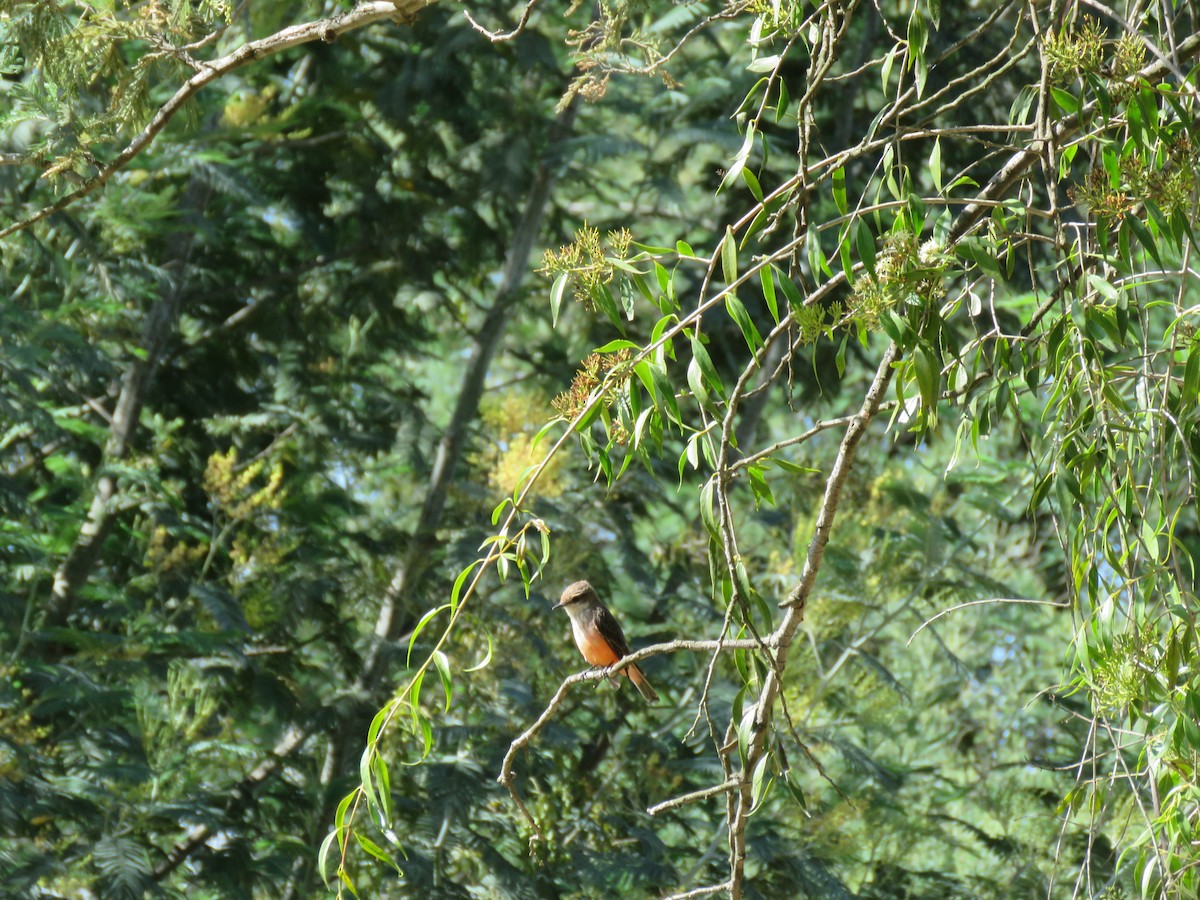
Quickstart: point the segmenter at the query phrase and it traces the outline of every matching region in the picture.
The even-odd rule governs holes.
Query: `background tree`
[[[856,4],[607,5],[556,20],[541,9],[388,3],[3,4],[5,94],[3,355],[4,569],[3,890],[26,895],[309,896],[325,877],[361,894],[860,896],[1189,895],[1195,890],[1196,716],[1193,459],[1199,371],[1191,248],[1196,199],[1196,12],[1190,5],[1091,9],[1056,1],[1038,5]],[[617,609],[664,704],[649,709],[630,691],[592,690],[550,602],[577,577],[589,577]]]

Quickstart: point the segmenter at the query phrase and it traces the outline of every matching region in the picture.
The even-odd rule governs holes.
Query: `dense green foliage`
[[[0,894],[31,897],[614,896],[913,897],[1192,897],[1200,887],[1194,828],[1200,804],[1195,468],[1200,461],[1200,301],[1193,257],[1200,157],[1198,10],[1186,2],[1131,6],[1091,20],[1066,3],[620,3],[569,9],[409,3],[50,2],[0,1],[0,192],[4,205],[0,307],[0,831]],[[591,579],[620,618],[662,703],[586,674],[553,601],[576,578]]]

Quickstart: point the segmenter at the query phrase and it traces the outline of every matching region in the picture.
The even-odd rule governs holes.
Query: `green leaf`
[[[751,806],[752,812],[760,807],[767,795],[769,786],[774,780],[766,777],[769,770],[769,757],[765,752],[755,766],[752,775],[751,794],[752,802]]]
[[[668,377],[664,368],[657,365],[650,365],[651,376],[657,390],[657,395],[656,399],[661,405],[664,416],[682,427],[682,421],[675,394],[675,389]]]
[[[704,344],[698,335],[693,335],[691,342],[691,349],[694,361],[698,366],[705,383],[721,397],[725,398],[725,390],[721,379]]]
[[[790,770],[784,775],[784,782],[793,798],[802,810],[807,816],[808,812],[807,802],[803,791]]]
[[[442,650],[435,650],[433,654],[433,660],[440,676],[445,696],[445,712],[449,712],[453,695],[453,681],[448,658]]]
[[[1002,267],[998,259],[989,249],[982,239],[974,237],[970,237],[958,242],[955,246],[955,252],[959,257],[975,264],[986,275],[996,281],[1003,282],[1005,279]]]
[[[923,406],[930,421],[936,414],[940,383],[940,373],[938,363],[932,352],[923,346],[913,357],[916,376]]]
[[[1127,225],[1162,270],[1166,268],[1160,255],[1158,242],[1143,223],[1136,216],[1130,215],[1123,218],[1123,226]]]
[[[698,361],[694,358],[689,362],[686,375],[688,384],[693,394],[703,407],[709,407],[711,400],[709,390],[705,384]]]
[[[764,197],[763,192],[757,178],[749,168],[742,169],[742,176],[755,200],[762,204]]]
[[[739,327],[748,346],[752,353],[757,352],[762,346],[762,338],[750,317],[745,305],[732,293],[726,295],[725,302],[726,311]]]
[[[367,804],[368,809],[374,812],[379,811],[380,805],[378,796],[372,775],[371,760],[376,755],[376,751],[373,747],[369,746],[364,749],[360,759],[359,773],[360,777],[360,786]]]
[[[832,183],[833,195],[836,207],[841,215],[846,215],[848,211],[848,203],[845,182],[845,172],[844,167],[839,167],[832,173]]]
[[[628,349],[636,351],[640,351],[641,345],[627,339],[615,339],[599,347],[592,351],[599,354],[612,353],[622,349]]]
[[[832,276],[832,272],[820,242],[820,232],[816,227],[810,224],[805,241],[810,270],[814,279],[819,281],[822,272],[827,276]]]
[[[720,249],[720,254],[724,280],[727,285],[732,285],[738,278],[737,249],[731,226],[727,226],[725,236]]]
[[[890,77],[895,60],[900,50],[900,46],[893,46],[888,52],[884,58],[881,68],[881,86],[883,94],[887,97],[889,90]]]
[[[758,73],[772,72],[778,67],[782,60],[782,55],[778,55],[765,56],[754,59],[745,67],[751,72]]]
[[[439,614],[443,611],[450,609],[450,604],[443,604],[425,613],[418,622],[414,629],[409,641],[406,662],[406,666],[411,666],[411,656],[413,648],[417,639],[426,626]],[[463,573],[460,573],[460,578],[467,573],[479,563],[478,559],[470,565]]]
[[[331,886],[328,870],[330,857],[334,850],[335,845],[338,841],[340,829],[334,827],[326,836],[320,846],[318,853],[318,871],[323,883],[327,887]]]
[[[701,489],[700,502],[700,512],[702,521],[711,538],[716,541],[720,542],[720,532],[714,505],[715,482],[711,477]]]
[[[403,877],[403,872],[398,864],[391,857],[386,851],[369,838],[356,831],[354,836],[360,847],[370,855],[395,869],[397,874]]]
[[[856,219],[855,230],[856,245],[859,257],[864,264],[868,272],[874,275],[876,266],[876,258],[875,237],[866,221],[861,217]]]
[[[481,661],[462,671],[466,674],[477,672],[487,667],[491,662],[493,655],[493,642],[490,633],[485,632],[487,647],[485,654]],[[543,558],[543,566],[545,561]]]
[[[779,286],[783,291],[789,306],[793,311],[798,311],[804,308],[804,299],[799,289],[790,277],[784,275],[777,270],[772,265],[773,280],[777,279]]]
[[[802,466],[788,460],[777,457],[769,457],[771,463],[778,468],[791,474],[817,474],[822,470],[815,468]]]
[[[941,157],[940,136],[935,139],[929,162],[929,170],[934,185],[939,194],[942,190],[942,164]]]
[[[753,127],[749,127],[745,135],[742,145],[725,175],[718,190],[723,190],[735,182],[739,178],[749,159],[750,153],[753,148],[756,133]]]
[[[907,35],[908,41],[908,63],[913,67],[915,74],[915,85],[918,99],[923,96],[928,73],[925,51],[928,37],[928,31],[920,3],[914,3],[913,10],[909,18]]]
[[[625,332],[624,324],[617,306],[616,300],[606,284],[600,284],[591,290],[590,295],[596,306],[621,333]]]
[[[378,796],[383,822],[388,825],[394,820],[394,808],[391,793],[391,783],[390,774],[385,760],[381,754],[377,753],[372,756],[371,769],[378,788]]]
[[[1185,368],[1181,397],[1182,404],[1186,406],[1193,403],[1200,398],[1200,343],[1193,342],[1189,350]]]
[[[762,285],[764,300],[771,314],[773,320],[777,325],[780,320],[777,304],[773,274],[771,266],[767,265],[762,267],[759,271],[760,280]]]
[[[757,510],[764,503],[770,506],[776,506],[775,501],[761,465],[756,464],[746,467]]]
[[[1072,114],[1077,113],[1081,105],[1080,100],[1070,93],[1060,88],[1055,87],[1051,87],[1050,92],[1055,103],[1068,114]]]
[[[569,273],[563,272],[556,277],[552,287],[551,298],[552,328],[556,326],[562,304],[569,281]]]

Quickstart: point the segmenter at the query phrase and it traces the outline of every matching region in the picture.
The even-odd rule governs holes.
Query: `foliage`
[[[1197,198],[1196,23],[1186,5],[1090,19],[1053,4],[851,3],[603,4],[558,18],[531,4],[504,40],[479,35],[512,9],[428,7],[408,23],[386,4],[4,3],[0,31],[6,99],[0,190],[10,214],[0,306],[4,682],[0,690],[0,888],[21,896],[310,896],[323,889],[374,896],[637,896],[696,891],[767,897],[1193,896],[1199,721],[1193,552],[1200,539],[1194,496],[1200,380],[1193,253]],[[581,668],[551,601],[574,579],[590,578],[618,613],[664,703],[653,707]]]

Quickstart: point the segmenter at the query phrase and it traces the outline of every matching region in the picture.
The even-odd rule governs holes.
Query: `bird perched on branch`
[[[590,583],[586,581],[576,581],[564,590],[559,603],[552,608],[564,608],[570,617],[575,643],[586,661],[595,667],[609,667],[630,653],[629,648],[619,623],[602,601]],[[658,701],[658,695],[637,666],[631,664],[621,670],[634,684],[645,699],[652,703]]]

